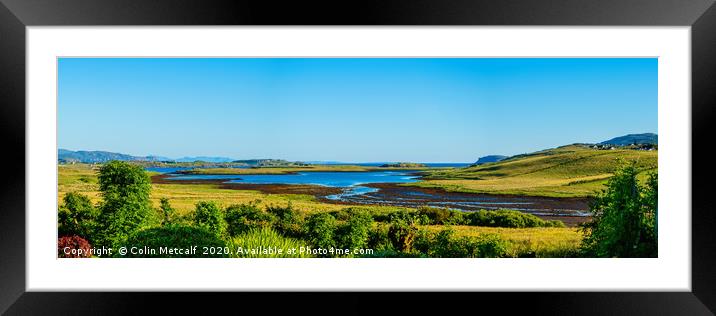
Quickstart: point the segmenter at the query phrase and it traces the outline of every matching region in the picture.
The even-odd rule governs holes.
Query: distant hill
[[[222,162],[230,162],[234,159],[221,157],[184,157],[179,159],[175,159],[161,156],[156,156],[152,155],[148,156],[134,156],[126,154],[103,151],[74,151],[63,149],[58,149],[58,161],[64,163],[69,163],[73,162],[80,163],[101,163],[113,160],[126,161],[146,161],[150,162],[165,161],[188,162],[200,161],[221,163]]]
[[[381,165],[380,166],[380,167],[387,168],[419,168],[426,167],[426,165],[425,164],[417,163],[403,162],[400,162],[396,163],[389,163]]]
[[[199,156],[195,157],[184,157],[177,159],[173,161],[180,162],[194,162],[199,161],[208,162],[221,163],[230,162],[234,161],[234,159],[226,157],[216,157],[202,156]]]
[[[129,161],[136,161],[153,159],[155,158],[143,157],[139,157],[118,153],[102,151],[74,151],[63,149],[58,149],[58,161],[63,162],[95,163],[100,163],[112,160]]]
[[[301,162],[293,162],[281,159],[247,159],[245,160],[234,160],[231,162],[235,163],[244,164],[253,167],[285,167],[304,166],[308,164]]]
[[[493,162],[497,162],[505,159],[509,157],[501,155],[500,155],[487,155],[489,156],[480,157],[475,163],[476,165]]]
[[[435,187],[458,192],[529,195],[564,197],[588,196],[601,189],[618,165],[620,160],[636,162],[640,180],[646,177],[648,172],[657,170],[658,151],[635,150],[624,147],[617,147],[612,150],[594,149],[586,145],[569,145],[527,154],[513,156],[498,162],[455,169],[426,171],[423,181],[406,184],[412,186]]]
[[[658,144],[658,138],[657,134],[651,133],[644,133],[640,134],[629,134],[624,136],[616,137],[606,141],[602,142],[598,144],[605,145],[626,146],[634,144]]]

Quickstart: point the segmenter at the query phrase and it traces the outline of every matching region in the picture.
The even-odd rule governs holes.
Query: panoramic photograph
[[[658,58],[59,58],[57,108],[57,258],[658,258]]]

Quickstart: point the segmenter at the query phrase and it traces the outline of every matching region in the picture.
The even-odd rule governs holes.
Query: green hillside
[[[648,172],[657,170],[657,151],[625,149],[594,149],[580,145],[570,145],[523,155],[514,156],[502,161],[464,168],[444,170],[426,171],[424,181],[406,184],[414,186],[440,188],[457,192],[530,195],[561,197],[576,197],[589,196],[600,190],[618,164],[619,160],[636,162],[636,166],[641,171],[640,176],[645,177]]]

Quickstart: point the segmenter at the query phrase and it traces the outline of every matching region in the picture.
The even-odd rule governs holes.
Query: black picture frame
[[[716,102],[716,7],[713,0],[567,0],[537,1],[533,0],[453,1],[426,0],[396,1],[381,0],[345,1],[250,1],[118,0],[110,1],[88,0],[0,0],[0,127],[5,155],[16,165],[21,163],[25,168],[5,167],[0,212],[0,310],[8,314],[135,314],[147,310],[146,305],[160,306],[165,313],[216,310],[233,307],[268,309],[301,307],[310,302],[323,302],[319,309],[335,313],[343,313],[353,310],[372,311],[377,303],[387,303],[387,308],[401,311],[460,308],[496,304],[510,312],[557,314],[651,314],[708,315],[716,311],[716,264],[714,246],[716,238],[712,232],[716,219],[707,179],[714,177],[714,168],[709,168],[709,125],[713,122]],[[25,120],[25,82],[26,26],[52,26],[89,25],[350,25],[476,25],[687,26],[691,26],[692,98],[692,147],[691,158],[692,178],[692,268],[692,292],[597,293],[593,292],[567,293],[465,293],[457,298],[452,294],[415,293],[408,297],[387,297],[369,293],[324,293],[325,297],[317,298],[306,293],[275,293],[268,299],[281,304],[258,303],[267,296],[253,293],[223,293],[173,293],[170,299],[159,293],[93,293],[25,292],[26,233],[25,226],[26,187]]]

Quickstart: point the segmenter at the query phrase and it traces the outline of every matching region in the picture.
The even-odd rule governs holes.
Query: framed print
[[[715,307],[710,203],[705,180],[713,172],[706,166],[707,130],[714,94],[716,12],[711,1],[649,3],[565,1],[548,5],[525,1],[450,3],[427,2],[316,6],[291,4],[281,10],[254,3],[130,6],[107,2],[3,2],[0,29],[3,127],[10,146],[1,230],[4,249],[0,304],[9,314],[103,312],[128,313],[143,308],[137,303],[165,301],[154,292],[223,292],[218,296],[176,293],[181,301],[199,299],[210,302],[259,299],[252,292],[290,292],[263,298],[312,309],[358,309],[382,300],[366,291],[414,291],[419,303],[427,291],[461,292],[462,299],[488,304],[498,299],[527,301],[525,312],[710,314]],[[304,294],[311,291],[360,293],[327,293],[329,304]],[[167,312],[200,307],[163,306]]]

